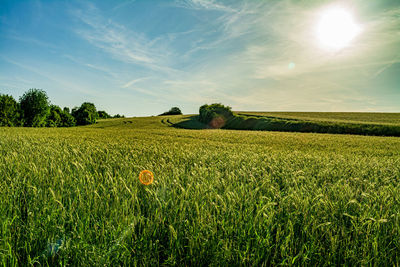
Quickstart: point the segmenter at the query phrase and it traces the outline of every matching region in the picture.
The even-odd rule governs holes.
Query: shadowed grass
[[[179,128],[188,129],[206,129],[210,128],[205,124],[201,122],[198,120],[198,116],[194,115],[187,115],[180,118],[172,118],[170,119],[171,125],[172,126]]]

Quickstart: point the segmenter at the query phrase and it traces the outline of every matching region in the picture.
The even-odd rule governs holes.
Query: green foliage
[[[62,124],[62,120],[61,115],[63,112],[60,107],[59,107],[55,105],[52,105],[51,104],[49,113],[47,117],[47,121],[46,126],[49,127],[60,127]]]
[[[46,126],[49,127],[70,127],[75,126],[75,118],[69,113],[65,111],[69,111],[67,110],[61,110],[61,108],[55,105],[51,105],[49,114],[47,118],[47,122]]]
[[[20,107],[19,105],[12,96],[3,94],[0,94],[0,126],[20,126],[22,117]]]
[[[60,116],[61,116],[61,127],[71,127],[76,125],[76,121],[74,117],[71,114],[64,111],[63,111]]]
[[[114,118],[125,118],[125,116],[123,115],[117,114],[112,117]]]
[[[224,123],[233,116],[233,114],[231,110],[231,107],[225,106],[219,103],[214,103],[216,104],[207,105],[207,104],[200,107],[199,112],[199,121],[206,124],[209,124],[219,119],[221,123],[225,124]],[[213,127],[213,125],[210,125],[214,128],[220,128],[224,125],[221,125],[221,127]],[[216,124],[219,126],[219,123]]]
[[[163,113],[158,116],[173,115],[182,115],[182,114],[181,110],[177,107],[172,107],[170,110]]]
[[[106,111],[98,111],[98,116],[100,119],[104,119],[111,118],[111,114],[110,116]]]
[[[91,126],[66,129],[1,128],[0,133],[0,223],[0,261],[5,266],[129,266],[133,265],[226,266],[399,266],[400,196],[400,138],[325,134],[220,130],[187,130],[168,127],[160,121],[168,118],[152,117],[117,120],[105,120]],[[138,173],[145,168],[155,173],[154,183],[146,187],[138,182]]]
[[[104,111],[97,112],[94,104],[86,102],[81,105],[81,107],[72,109],[72,115],[68,107],[61,108],[55,105],[50,105],[46,92],[39,89],[29,89],[20,99],[20,104],[16,102],[12,96],[4,95],[0,94],[0,126],[24,126],[41,127],[45,126],[50,127],[73,127],[78,121],[78,125],[85,125],[95,123],[100,114],[104,118],[112,117]],[[122,117],[119,114],[118,117]]]
[[[20,99],[20,106],[24,114],[25,126],[38,127],[42,127],[46,125],[46,120],[49,110],[49,101],[46,92],[40,89],[29,89]]]
[[[72,115],[76,120],[76,124],[79,125],[87,125],[95,123],[98,118],[98,114],[95,106],[93,103],[85,102],[78,108],[76,106],[72,111]]]

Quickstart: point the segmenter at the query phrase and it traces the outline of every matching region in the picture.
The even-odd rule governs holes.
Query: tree
[[[98,114],[95,106],[93,103],[85,102],[78,108],[76,106],[72,111],[72,115],[76,120],[76,124],[79,125],[86,125],[96,123],[97,117],[98,119]]]
[[[98,111],[98,115],[100,119],[104,119],[111,118],[111,116],[105,111]]]
[[[159,115],[159,116],[168,115],[180,115],[182,114],[181,110],[177,107],[172,107],[170,110]]]
[[[64,110],[61,114],[61,127],[71,127],[76,125],[76,121],[74,117],[68,112],[65,111],[65,108]]]
[[[48,97],[45,91],[38,89],[31,89],[24,93],[24,94],[20,99],[20,106],[22,111],[24,115],[25,125],[26,126],[38,127],[45,126],[46,122],[47,115],[49,111],[49,104]]]
[[[227,106],[225,106],[219,103],[215,103],[215,104],[201,106],[199,110],[199,118],[200,122],[206,123],[210,123],[212,120],[217,118],[221,119],[225,121],[232,117],[233,115],[232,110],[231,112],[231,107]]]
[[[66,113],[70,114],[70,109],[68,107],[64,107],[63,110],[64,113]]]
[[[60,107],[59,107],[55,105],[51,105],[50,108],[47,118],[46,126],[49,127],[58,127],[62,126],[62,120],[61,115],[63,112]]]
[[[0,94],[0,126],[19,126],[21,123],[21,112],[19,104],[18,104],[12,96],[3,94]]]

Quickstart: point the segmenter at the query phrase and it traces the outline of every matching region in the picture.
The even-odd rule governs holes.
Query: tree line
[[[172,107],[170,110],[158,115],[158,116],[173,115],[182,115],[182,113],[179,107]]]
[[[78,125],[87,125],[96,123],[97,119],[112,118],[106,111],[98,111],[93,103],[85,102],[79,107],[74,107],[71,111],[67,106],[62,109],[58,106],[50,103],[47,93],[43,90],[33,88],[24,93],[17,102],[12,96],[4,94],[0,94],[0,126],[14,126],[37,127],[70,127]],[[113,117],[116,118],[125,117],[118,114]]]

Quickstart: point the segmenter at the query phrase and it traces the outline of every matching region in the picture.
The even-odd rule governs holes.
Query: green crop
[[[395,125],[400,126],[400,113],[380,113],[358,112],[235,112],[241,114],[246,114],[252,116],[268,116],[278,118],[295,119],[300,120],[315,121],[334,122],[355,123],[378,124]]]
[[[400,265],[400,138],[302,133],[220,130],[189,130],[173,128],[168,117],[105,120],[91,126],[67,128],[0,128],[0,260],[4,266],[41,264],[46,265],[96,266],[137,265],[319,265]],[[154,183],[146,187],[139,182],[138,174],[146,168],[154,173]]]

